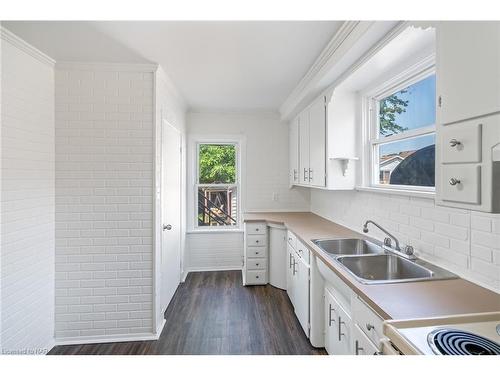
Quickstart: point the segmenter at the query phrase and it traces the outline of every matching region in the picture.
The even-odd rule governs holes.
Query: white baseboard
[[[149,341],[158,340],[160,335],[161,331],[154,334],[138,334],[122,335],[100,336],[90,336],[74,338],[63,338],[55,340],[55,345],[75,345],[88,344],[107,343],[118,342],[141,341]],[[162,324],[162,330],[165,321],[165,319]]]

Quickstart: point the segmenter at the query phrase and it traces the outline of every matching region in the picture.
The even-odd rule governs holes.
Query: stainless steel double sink
[[[312,242],[337,262],[360,282],[366,284],[375,284],[409,282],[431,280],[438,280],[456,278],[456,275],[448,271],[419,259],[414,261],[405,259],[399,256],[385,251],[381,244],[363,239],[349,238],[347,239],[323,239],[313,240]]]

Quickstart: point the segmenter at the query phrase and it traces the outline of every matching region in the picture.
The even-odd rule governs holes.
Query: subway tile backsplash
[[[433,199],[356,191],[328,191],[316,190],[311,192],[311,211],[319,215],[360,232],[365,220],[371,219],[379,223],[399,238],[403,244],[412,244],[420,257],[446,268],[467,279],[499,292],[500,288],[500,215],[436,206]],[[368,235],[383,240],[383,233],[372,227]]]

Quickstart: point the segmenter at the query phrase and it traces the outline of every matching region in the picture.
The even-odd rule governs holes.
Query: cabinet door
[[[303,258],[297,257],[297,262],[295,277],[296,283],[294,284],[295,288],[295,296],[294,294],[295,302],[294,304],[295,308],[295,313],[307,337],[309,337],[309,279],[310,267],[305,262]]]
[[[338,330],[337,326],[338,322],[338,309],[337,304],[334,298],[331,294],[328,289],[325,289],[325,314],[324,312],[325,320],[325,335],[324,339],[326,351],[330,354],[339,354],[335,352],[338,347]]]
[[[352,346],[352,321],[350,317],[343,308],[339,306],[338,323],[338,341],[339,339],[338,346],[339,354],[346,355],[350,354],[354,354]]]
[[[353,354],[352,341],[352,321],[350,316],[344,310],[329,290],[325,287],[325,348],[330,355],[342,355]]]
[[[300,114],[299,125],[299,184],[305,185],[309,185],[310,181],[310,176],[309,172],[310,164],[309,154],[310,152],[309,148],[310,144],[310,135],[309,131],[310,127],[309,122],[309,110],[307,109]]]
[[[310,140],[309,151],[310,158],[309,177],[310,184],[314,186],[325,186],[326,182],[325,174],[326,162],[326,116],[325,97],[322,96],[312,104],[309,110],[309,136]]]
[[[286,229],[270,227],[269,232],[269,283],[277,288],[286,289],[287,285],[287,278],[286,273],[287,269],[286,258],[287,245],[286,234]]]
[[[439,123],[445,124],[459,121],[500,111],[500,22],[457,22],[440,22],[437,29],[437,76],[438,118]]]
[[[294,282],[295,264],[294,251],[292,247],[288,243],[287,250],[287,276],[286,287],[287,293],[291,302],[293,306],[294,302]]]
[[[289,165],[290,183],[291,185],[299,183],[299,121],[299,116],[291,122],[289,129]]]

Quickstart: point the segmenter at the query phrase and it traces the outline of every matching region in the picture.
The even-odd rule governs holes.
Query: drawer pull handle
[[[342,321],[340,316],[339,315],[338,328],[338,341],[340,341],[342,340],[342,336],[346,336],[344,335],[346,334],[342,333],[342,324],[346,325],[344,324],[346,323]]]
[[[256,243],[259,243],[259,240],[256,240]]]
[[[257,228],[254,230],[258,232],[259,230],[259,228]]]
[[[257,275],[256,278],[257,279],[260,277]]]
[[[453,147],[460,146],[462,143],[456,139],[451,139],[450,142],[450,146]]]
[[[449,184],[453,186],[454,186],[461,183],[461,181],[460,180],[455,178],[451,178],[449,181]]]
[[[359,346],[359,344],[358,340],[355,340],[355,355],[360,355],[359,353],[360,351],[364,351],[364,349],[363,348]]]
[[[256,266],[259,266],[259,263],[256,263]]]
[[[366,328],[369,332],[370,331],[375,328],[372,324],[368,323],[366,324]]]
[[[333,321],[334,323],[335,321],[336,320],[332,318],[332,312],[336,310],[331,306],[333,305],[329,304],[329,326],[331,326]]]

